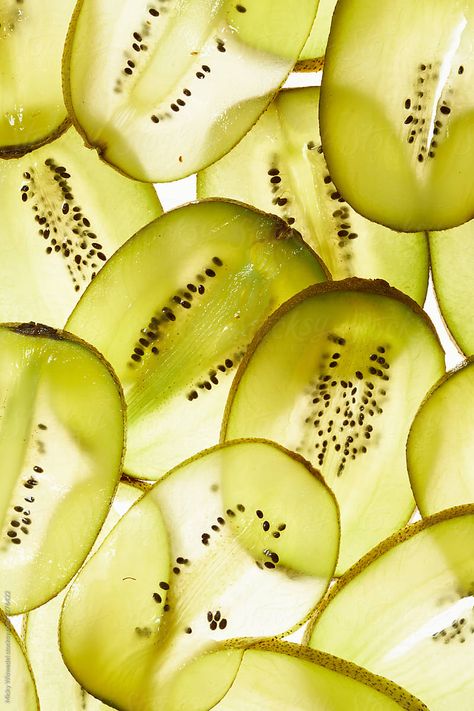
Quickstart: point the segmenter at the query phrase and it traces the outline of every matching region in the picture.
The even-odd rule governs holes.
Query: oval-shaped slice
[[[127,179],[102,163],[94,152],[86,149],[75,129],[71,128],[55,141],[19,159],[0,163],[0,203],[2,210],[0,229],[0,321],[34,320],[58,327],[62,327],[85,288],[115,250],[138,230],[161,214],[161,207],[153,187]]]
[[[471,178],[474,148],[470,141],[474,103],[471,80],[474,69],[474,4],[465,0],[419,0],[415,3],[404,0],[342,0],[336,6],[326,55],[321,98],[321,131],[324,150],[332,178],[348,202],[359,212],[369,219],[402,231],[443,230],[464,223],[474,216],[474,185]]]
[[[121,390],[108,364],[84,343],[68,334],[35,324],[0,327],[0,459],[2,463],[0,567],[0,587],[9,591],[9,613],[17,614],[41,605],[60,591],[73,576],[89,551],[105,518],[121,473],[124,433],[124,416]]]
[[[472,553],[472,541],[474,537],[474,505],[447,510],[404,529],[372,551],[337,582],[317,612],[314,629],[309,634],[310,646],[344,657],[375,673],[393,680],[425,702],[431,711],[451,711],[456,708],[469,710],[474,694],[474,677],[472,673],[474,661],[474,569]]]
[[[58,629],[61,610],[68,588],[51,600],[26,616],[23,636],[28,656],[34,672],[41,708],[47,711],[60,711],[64,709],[71,711],[103,711],[111,708],[89,694],[78,684],[65,665],[59,647]],[[118,521],[143,492],[140,488],[126,483],[120,483],[103,527],[94,545],[94,553]]]
[[[428,395],[417,413],[411,428],[407,445],[407,461],[410,478],[417,505],[422,515],[429,515],[452,506],[474,502],[474,473],[473,468],[474,456],[474,358],[470,358],[459,368],[447,374]]]
[[[299,236],[280,220],[240,205],[217,201],[189,205],[166,214],[140,232],[117,253],[89,287],[68,322],[68,328],[95,345],[113,366],[123,385],[128,407],[128,440],[125,467],[127,472],[141,478],[155,479],[187,457],[217,442],[225,403],[236,368],[256,330],[279,304],[309,284],[326,279],[321,265]]]
[[[192,174],[219,158],[234,146],[256,121],[291,70],[310,31],[318,4],[317,0],[300,0],[296,5],[283,0],[263,0],[238,3],[232,0],[118,0],[111,4],[109,0],[81,0],[76,9],[65,57],[66,94],[70,110],[89,144],[97,148],[103,158],[130,176],[151,182],[165,182]]]
[[[39,703],[34,678],[22,644],[13,626],[2,610],[0,614],[0,642],[2,670],[0,677],[0,691],[2,703],[2,707],[6,709],[10,708],[25,711],[39,711]],[[10,592],[5,586],[2,597],[2,608],[9,610]]]
[[[428,711],[425,705],[396,684],[337,657],[294,644],[271,641],[251,644],[236,640],[217,651],[200,657],[186,667],[177,677],[164,704],[159,707],[164,711],[209,711],[241,711],[245,709],[261,709],[267,711],[345,711],[349,709],[363,709],[367,711],[396,711],[402,709],[413,711]]]
[[[311,287],[287,302],[269,319],[257,335],[240,367],[229,398],[222,433],[223,440],[241,437],[263,437],[276,441],[301,454],[318,467],[336,495],[341,511],[342,537],[338,573],[342,572],[375,544],[407,522],[414,506],[405,460],[405,446],[411,422],[425,394],[444,371],[444,354],[432,324],[415,302],[382,282],[354,279]]]
[[[474,236],[473,232],[474,222],[471,221],[459,227],[442,232],[430,232],[429,237],[432,276],[437,299],[444,321],[455,341],[464,354],[469,355],[474,354],[474,283],[472,276],[474,265]]]
[[[61,78],[61,59],[68,27],[75,4],[75,0],[42,0],[41,4],[28,0],[3,0],[0,10],[0,82],[2,89],[0,96],[0,158],[16,157],[33,149],[36,145],[45,143],[68,125],[67,112],[63,98]]]
[[[427,239],[424,234],[400,234],[363,218],[352,209],[337,190],[331,179],[322,150],[318,124],[319,87],[282,91],[251,131],[229,154],[199,175],[198,190],[199,197],[224,197],[236,199],[280,216],[301,233],[303,237],[324,261],[334,280],[352,276],[384,279],[422,304],[425,298],[428,282],[429,259]]]
[[[267,442],[245,441],[213,449],[173,470],[130,509],[76,578],[66,599],[61,620],[61,647],[66,664],[82,686],[113,706],[143,711],[159,708],[182,666],[229,637],[276,636],[303,622],[314,604],[325,592],[337,561],[339,533],[338,512],[333,494],[306,462]]]
[[[337,0],[320,0],[315,20],[310,34],[301,52],[295,68],[296,71],[317,71],[323,67],[324,63],[324,57],[328,40],[332,18]]]

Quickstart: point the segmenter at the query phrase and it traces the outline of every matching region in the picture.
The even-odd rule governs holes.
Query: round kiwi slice
[[[337,0],[320,0],[314,24],[310,34],[301,52],[297,63],[295,67],[295,71],[317,71],[322,69],[329,35],[332,18]]]
[[[341,511],[342,535],[338,572],[342,572],[375,544],[408,521],[414,506],[405,460],[405,446],[411,422],[425,394],[444,372],[444,354],[433,326],[419,306],[409,298],[380,281],[371,282],[354,278],[310,287],[288,301],[265,324],[256,336],[240,366],[228,400],[222,432],[223,441],[239,437],[263,437],[276,441],[301,454],[318,467],[336,495]]]
[[[66,46],[64,69],[66,99],[70,112],[88,143],[97,148],[102,158],[130,176],[151,182],[166,182],[194,173],[219,158],[234,146],[257,120],[291,70],[311,29],[318,4],[317,0],[299,0],[297,4],[282,0],[260,0],[256,2],[227,0],[118,0],[112,4],[107,0],[79,0]]]
[[[0,162],[0,187],[3,209],[0,230],[0,321],[34,320],[62,327],[84,289],[115,250],[136,231],[161,214],[161,206],[152,186],[139,183],[121,176],[100,161],[95,153],[85,148],[75,129],[71,128],[58,139],[20,159]]]
[[[397,685],[356,665],[331,655],[294,644],[271,641],[249,643],[244,641],[236,640],[226,644],[218,651],[202,655],[192,662],[176,677],[165,702],[159,705],[162,711],[207,711],[211,708],[216,711],[241,711],[245,709],[261,709],[267,711],[344,711],[350,709],[361,709],[373,711],[428,711],[427,706]]]
[[[160,707],[167,688],[186,663],[230,637],[277,636],[302,623],[326,590],[336,565],[339,537],[338,507],[331,491],[306,461],[266,441],[242,441],[214,448],[179,466],[161,480],[128,511],[76,578],[64,603],[60,628],[61,649],[67,666],[82,686],[109,705],[141,711]]]
[[[124,432],[124,414],[121,390],[109,366],[88,346],[69,334],[31,323],[20,325],[4,325],[0,327],[0,460],[2,464],[0,566],[0,587],[9,591],[9,613],[15,615],[41,605],[60,591],[75,573],[89,551],[105,518],[121,472]]]
[[[39,703],[33,674],[22,643],[7,616],[0,609],[0,641],[2,672],[0,676],[0,697],[2,701],[2,707],[6,709],[10,708],[25,711],[39,711]],[[8,610],[10,601],[10,592],[7,585],[3,589],[2,608]]]
[[[70,711],[101,711],[111,708],[88,694],[69,673],[60,653],[58,631],[60,613],[68,589],[67,588],[46,604],[28,614],[25,619],[23,635],[28,656],[35,676],[41,708],[47,711],[59,711],[64,708]],[[143,492],[139,487],[120,482],[105,522],[91,552],[95,552],[118,521]]]
[[[419,0],[413,3],[402,0],[343,0],[336,5],[326,56],[321,97],[321,132],[323,146],[331,177],[348,202],[359,212],[369,219],[401,231],[440,230],[458,226],[474,216],[474,185],[471,174],[474,157],[474,146],[470,140],[474,105],[471,81],[474,70],[474,6],[471,2],[446,0]]]
[[[117,252],[88,288],[68,322],[68,328],[96,346],[112,364],[123,385],[128,407],[128,438],[125,470],[139,478],[156,479],[184,459],[217,442],[225,403],[236,368],[249,342],[266,317],[285,300],[306,286],[326,279],[321,264],[299,235],[279,219],[237,204],[217,200],[184,206],[164,215],[142,230]]]
[[[432,276],[437,299],[444,321],[455,341],[464,354],[469,355],[474,354],[474,283],[472,277],[474,262],[474,247],[473,232],[474,222],[470,221],[460,227],[442,232],[430,232],[429,237]]]
[[[332,183],[322,151],[318,123],[319,87],[309,87],[282,91],[251,131],[228,155],[201,173],[198,179],[198,193],[200,197],[228,197],[252,204],[261,209],[278,214],[301,233],[305,239],[324,261],[334,279],[355,276],[384,279],[422,304],[425,298],[428,284],[429,259],[427,238],[423,233],[401,234],[363,218],[350,207]]]
[[[472,551],[474,535],[474,504],[444,511],[408,527],[385,541],[359,562],[336,583],[318,609],[314,624],[307,637],[310,646],[341,656],[395,681],[426,703],[431,711],[448,711],[471,708],[474,694],[474,677],[472,673],[474,658],[474,569]]]
[[[456,505],[474,502],[473,446],[474,442],[474,358],[471,358],[460,367],[450,372],[438,382],[422,404],[413,422],[408,439],[407,450],[408,470],[417,505],[422,515],[428,515]]]
[[[2,0],[0,11],[0,82],[2,89],[0,97],[0,158],[17,157],[46,142],[66,128],[69,124],[63,98],[61,80],[61,58],[68,27],[76,0],[43,0],[39,3],[31,0]]]

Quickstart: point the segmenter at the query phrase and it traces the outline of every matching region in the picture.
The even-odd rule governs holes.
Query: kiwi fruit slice
[[[0,82],[2,89],[0,100],[0,158],[18,157],[58,135],[69,125],[63,98],[61,78],[61,59],[68,27],[76,0],[43,0],[39,3],[28,0],[2,0],[0,11]]]
[[[471,84],[473,70],[474,6],[469,2],[453,2],[449,0],[420,0],[413,4],[402,0],[344,0],[336,5],[326,56],[321,96],[321,129],[322,143],[332,179],[351,206],[367,218],[401,231],[444,230],[464,223],[474,216],[474,185],[472,178],[474,147],[470,140],[474,105]]]
[[[474,251],[473,230],[474,222],[470,221],[459,227],[442,232],[430,232],[429,237],[432,276],[437,299],[444,321],[457,345],[465,355],[474,354],[474,286],[472,278],[472,273],[474,262]]]
[[[269,711],[344,711],[355,708],[375,711],[396,711],[402,709],[413,711],[427,711],[427,706],[397,685],[383,678],[372,674],[354,664],[328,654],[294,644],[271,641],[256,642],[252,643],[236,640],[225,645],[218,651],[203,655],[190,664],[178,675],[165,703],[159,706],[162,711],[206,711],[211,708],[216,711],[241,711],[245,709],[262,709]]]
[[[67,666],[82,686],[109,705],[140,711],[161,707],[161,700],[167,698],[167,687],[183,667],[204,651],[212,651],[218,643],[234,637],[257,637],[281,635],[303,622],[326,590],[336,565],[339,537],[338,507],[331,491],[306,461],[269,442],[241,441],[211,449],[173,470],[132,506],[77,576],[66,598],[60,624],[61,649]]]
[[[24,647],[8,617],[4,614],[3,609],[9,610],[10,593],[8,586],[3,589],[2,610],[0,610],[0,642],[2,670],[0,677],[0,697],[2,701],[2,708],[11,708],[23,711],[39,711],[39,703],[35,683],[30,665],[27,658]]]
[[[444,372],[444,354],[433,326],[419,306],[406,296],[381,281],[368,281],[354,278],[310,287],[288,301],[266,322],[253,341],[240,366],[229,396],[222,431],[222,440],[230,440],[239,437],[263,437],[277,441],[305,457],[318,468],[336,495],[341,511],[342,540],[338,568],[338,575],[382,539],[407,522],[414,508],[405,459],[405,446],[411,422],[425,394]]]
[[[68,587],[54,598],[44,605],[28,614],[25,619],[23,635],[28,656],[35,676],[41,708],[50,711],[60,711],[64,709],[71,711],[101,711],[111,708],[88,694],[73,678],[65,665],[60,652],[58,634],[59,617]],[[92,549],[93,554],[118,521],[143,492],[141,489],[128,483],[120,483],[103,527]]]
[[[36,320],[57,327],[62,327],[85,288],[116,249],[139,229],[161,214],[161,207],[153,187],[127,179],[102,163],[94,152],[86,149],[75,129],[71,128],[57,140],[19,159],[0,162],[0,187],[4,207],[0,233],[0,278],[2,285],[0,293],[0,321]]]
[[[268,212],[276,213],[298,230],[324,261],[334,279],[355,276],[384,279],[422,304],[426,296],[429,266],[428,242],[424,234],[401,234],[363,218],[352,209],[337,190],[331,179],[322,150],[318,124],[319,87],[309,87],[282,91],[250,132],[228,155],[201,173],[198,180],[198,193],[200,197],[229,197],[248,203]]]
[[[474,440],[474,407],[473,403],[474,383],[474,358],[470,358],[461,366],[450,372],[437,383],[427,396],[416,415],[410,431],[407,447],[407,461],[410,478],[417,505],[422,515],[428,515],[456,505],[474,502],[474,481],[472,444]]]
[[[472,541],[474,537],[474,504],[444,511],[404,529],[385,541],[359,562],[336,583],[318,609],[313,627],[308,630],[307,640],[311,646],[348,659],[375,673],[395,681],[426,703],[431,711],[448,711],[471,708],[474,692],[473,660],[474,640],[474,569],[472,553]]]
[[[104,520],[121,473],[124,433],[124,411],[121,389],[108,364],[88,346],[71,335],[42,325],[30,324],[0,326],[0,457],[3,480],[0,499],[2,522],[0,549],[0,587],[9,591],[9,613],[15,615],[41,605],[59,592],[74,575],[90,549]]]
[[[66,101],[71,114],[87,142],[98,150],[102,158],[133,178],[153,182],[166,182],[192,174],[224,155],[241,139],[265,109],[293,67],[311,29],[318,4],[317,0],[299,0],[297,4],[282,0],[261,0],[257,2],[226,0],[121,0],[111,4],[106,0],[79,0],[67,41],[64,62]]]
[[[128,408],[128,437],[125,471],[133,476],[154,480],[186,458],[217,442],[226,399],[238,364],[255,332],[270,313],[289,297],[308,285],[326,279],[321,264],[297,233],[279,219],[238,204],[218,201],[186,205],[164,215],[142,230],[117,252],[88,288],[68,321],[68,329],[95,345],[113,366],[123,385]]]
[[[337,0],[320,0],[315,20],[310,34],[301,52],[297,63],[295,67],[295,71],[318,71],[324,67],[324,58],[330,30],[332,18]]]

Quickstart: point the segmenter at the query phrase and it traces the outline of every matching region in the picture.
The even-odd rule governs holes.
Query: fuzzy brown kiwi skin
[[[101,161],[110,166],[126,178],[132,177],[112,162],[103,157],[107,147],[107,142],[92,144],[89,140],[86,132],[82,127],[77,119],[73,106],[70,81],[70,68],[73,40],[78,18],[85,0],[77,0],[69,25],[64,47],[61,73],[62,77],[63,99],[68,112],[69,120],[83,139],[85,146],[96,151]],[[280,83],[271,94],[265,107],[245,133],[239,139],[238,143],[252,130],[262,115],[266,112],[294,69],[290,69]],[[312,24],[298,51],[301,52],[311,32],[317,14],[319,1],[316,5]],[[204,170],[224,157],[233,147],[225,151],[209,163],[201,167],[200,171]],[[181,179],[193,175],[196,171],[194,170],[181,176]],[[150,182],[134,178],[138,182]],[[315,69],[309,69],[305,71],[319,71]]]
[[[40,711],[40,705],[35,678],[33,672],[22,637],[18,635],[14,627],[5,613],[4,610],[0,608],[0,623],[3,623],[7,629],[7,633],[14,638],[15,642],[22,651],[24,658],[32,680],[35,694],[36,706],[37,711]],[[25,622],[23,619],[22,632],[26,629]]]
[[[5,146],[0,148],[0,159],[7,160],[20,158],[54,141],[69,129],[72,124],[70,119],[68,116],[60,125],[49,134],[35,142],[11,146]]]
[[[325,61],[325,56],[320,57],[311,59],[299,60],[296,64],[293,71],[298,72],[319,72],[323,70]]]

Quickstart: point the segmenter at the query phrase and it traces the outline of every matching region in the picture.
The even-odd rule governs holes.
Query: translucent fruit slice
[[[309,36],[301,52],[295,68],[296,71],[316,71],[322,68],[324,64],[324,59],[333,13],[338,0],[320,0],[319,6],[313,27]]]
[[[410,4],[403,0],[345,0],[336,6],[326,55],[321,98],[321,136],[331,177],[348,202],[359,212],[372,220],[402,231],[441,230],[461,225],[474,215],[474,184],[472,178],[474,146],[470,140],[474,105],[471,81],[474,70],[474,6],[472,2],[445,0],[421,0]]]
[[[474,354],[474,281],[472,277],[474,266],[474,247],[473,232],[474,222],[472,221],[452,230],[441,232],[430,232],[429,237],[432,275],[438,303],[444,320],[457,344],[466,355]]]
[[[251,131],[229,154],[199,175],[198,190],[200,197],[224,197],[237,199],[280,216],[300,232],[313,249],[322,257],[334,280],[354,275],[369,278],[383,278],[422,304],[426,295],[428,280],[429,257],[427,240],[424,234],[400,234],[367,220],[356,213],[345,201],[332,182],[321,147],[318,121],[319,87],[282,91]]]
[[[105,518],[121,472],[124,430],[124,419],[121,390],[109,366],[87,345],[68,334],[35,324],[1,326],[0,331],[0,459],[2,466],[0,556],[0,588],[9,591],[9,612],[14,615],[41,605],[60,591],[75,573],[89,551]]]
[[[412,487],[419,510],[425,516],[452,506],[474,502],[473,446],[474,442],[474,358],[470,358],[463,366],[447,374],[433,389],[428,395],[417,413],[410,431],[407,447],[407,462]]]
[[[0,83],[2,90],[0,96],[0,158],[8,158],[24,154],[39,144],[45,143],[63,130],[68,124],[66,108],[64,104],[61,81],[61,59],[68,27],[75,4],[75,0],[42,0],[40,4],[31,0],[2,0],[0,11]]]
[[[0,163],[0,200],[2,207],[2,219],[0,227],[0,320],[7,321],[35,320],[55,326],[62,327],[84,289],[114,251],[139,229],[161,214],[161,206],[152,186],[141,184],[121,176],[100,161],[95,153],[85,148],[75,129],[71,128],[54,142],[19,159]]]
[[[231,637],[276,636],[302,623],[327,588],[337,560],[339,536],[338,508],[333,495],[308,463],[270,443],[259,441],[243,441],[212,449],[176,468],[130,509],[76,578],[65,601],[61,621],[61,647],[66,664],[82,686],[111,705],[142,711],[160,708],[177,673],[195,657]]]
[[[32,671],[26,656],[24,648],[14,628],[2,610],[0,610],[0,641],[2,672],[0,676],[0,691],[2,703],[2,708],[6,709],[10,708],[25,711],[39,711],[39,703]],[[8,609],[10,596],[8,587],[3,587],[2,608]]]
[[[89,287],[68,322],[68,328],[95,345],[112,364],[124,387],[128,408],[128,441],[125,467],[127,472],[142,478],[155,479],[187,457],[217,442],[225,403],[236,368],[256,330],[278,305],[307,285],[326,279],[320,263],[298,235],[279,219],[255,211],[243,205],[216,201],[188,205],[165,215],[141,231],[117,253]]]
[[[318,4],[318,0],[299,0],[296,4],[281,0],[261,0],[257,2],[225,0],[121,0],[112,4],[107,0],[81,0],[76,10],[65,56],[65,86],[68,105],[86,140],[99,150],[102,157],[130,176],[152,182],[170,181],[193,173],[221,157],[235,145],[256,121],[292,69],[310,31]]]
[[[266,437],[300,453],[318,467],[336,495],[341,511],[342,536],[338,573],[343,571],[380,540],[407,522],[414,506],[405,460],[405,445],[412,420],[425,394],[444,372],[444,354],[432,324],[415,302],[380,281],[371,282],[354,279],[311,287],[284,304],[259,331],[238,371],[227,405],[222,434],[223,439],[242,437]]]
[[[271,641],[249,644],[243,641],[236,640],[223,646],[221,650],[200,657],[186,667],[176,678],[167,700],[160,708],[164,711],[207,711],[211,708],[216,711],[241,711],[245,709],[261,709],[267,711],[346,711],[350,709],[363,709],[367,711],[396,711],[402,709],[413,711],[428,711],[425,705],[396,684],[342,659],[298,645]]]
[[[431,711],[448,711],[471,708],[474,691],[473,665],[474,661],[474,568],[471,544],[474,536],[474,504],[448,510],[410,526],[396,534],[372,551],[337,582],[317,611],[314,629],[308,633],[310,646],[341,656],[400,684],[427,704]]]
[[[24,625],[24,639],[27,652],[35,676],[41,708],[50,711],[60,711],[64,709],[71,711],[103,711],[111,708],[87,693],[71,675],[65,665],[59,648],[58,629],[61,610],[68,588],[67,588],[46,604],[27,614]],[[143,492],[139,487],[120,482],[107,518],[95,543],[91,553],[95,552],[118,521]]]

